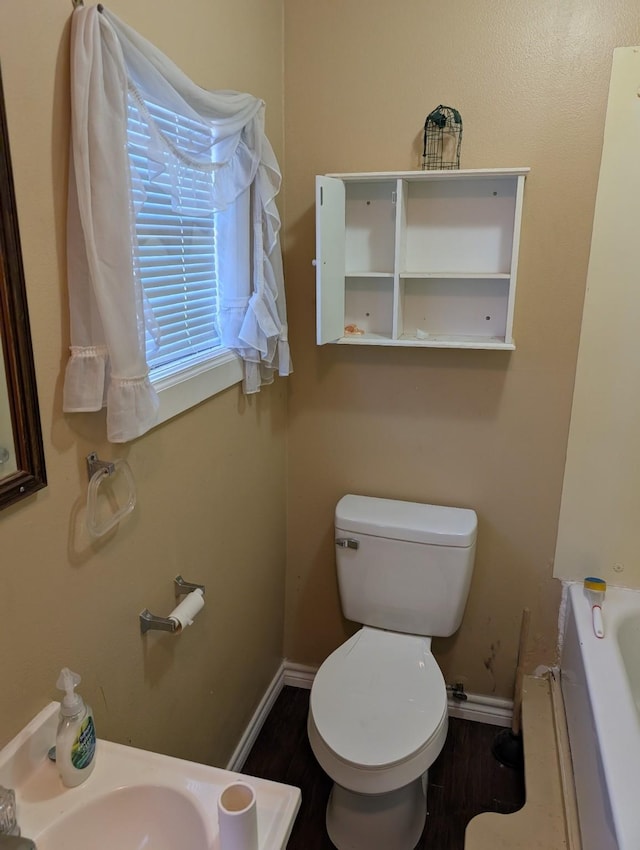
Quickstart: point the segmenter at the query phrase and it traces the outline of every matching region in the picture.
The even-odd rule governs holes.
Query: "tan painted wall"
[[[595,214],[564,479],[554,573],[561,578],[581,581],[587,575],[598,575],[611,584],[640,588],[640,562],[638,558],[638,517],[640,513],[640,357],[638,339],[640,245],[636,236],[640,211],[640,47],[616,50],[612,75]]]
[[[69,337],[64,268],[64,224],[67,165],[69,0],[2,0],[0,7],[0,46],[44,434],[49,487],[36,496],[0,514],[0,632],[3,685],[0,689],[0,746],[56,694],[55,683],[60,666],[67,664],[83,675],[82,693],[93,703],[99,735],[213,764],[225,764],[279,664],[282,644],[285,546],[284,495],[286,384],[282,381],[246,402],[237,387],[160,427],[126,448],[107,445],[102,414],[64,416],[61,411],[61,385]],[[114,0],[109,8],[159,46],[204,87],[246,89],[267,100],[267,129],[278,155],[283,154],[282,0],[192,0],[184,5],[164,0]],[[87,484],[84,456],[93,449],[103,457],[127,456],[138,485],[138,508],[130,520],[104,541],[90,545],[80,525]],[[137,615],[145,607],[164,615],[173,607],[173,578],[177,573],[206,585],[206,607],[194,625],[178,638],[157,633],[141,639]]]
[[[480,515],[477,561],[465,619],[456,637],[433,641],[447,680],[462,679],[472,692],[511,696],[522,607],[532,608],[531,664],[554,662],[559,585],[551,575],[612,49],[639,42],[640,14],[636,0],[464,0],[447,4],[426,0],[352,0],[343,3],[285,0],[285,48],[287,268],[291,337],[296,367],[289,391],[288,587],[285,651],[300,662],[319,663],[355,627],[341,618],[334,569],[332,522],[336,499],[348,492],[473,507]],[[463,118],[462,167],[531,166],[526,188],[514,333],[518,349],[513,353],[314,346],[314,174],[332,172],[418,168],[423,117],[440,103],[458,107]]]
[[[558,589],[550,577],[612,48],[639,42],[640,15],[633,0],[553,0],[440,3],[352,0],[348,3],[285,2],[286,122],[283,140],[281,0],[195,0],[178,8],[173,0],[114,0],[110,8],[162,48],[204,86],[249,89],[268,101],[268,132],[280,157],[286,140],[287,282],[295,373],[289,384],[287,655],[297,661],[320,662],[353,627],[340,616],[333,562],[332,517],[335,501],[347,491],[475,507],[480,519],[478,558],[466,619],[458,635],[433,645],[448,678],[464,678],[470,691],[510,695],[521,608],[533,608],[533,662],[553,660]],[[52,697],[58,668],[68,663],[85,675],[84,693],[94,704],[101,735],[221,765],[227,759],[281,655],[284,580],[285,382],[247,403],[234,388],[121,450],[106,445],[101,415],[62,416],[61,379],[68,336],[64,287],[64,224],[67,132],[68,0],[4,0],[0,6],[0,53],[5,84],[49,478],[45,492],[0,514],[0,616],[5,688],[0,689],[0,743],[11,735]],[[440,102],[459,107],[464,118],[463,167],[529,165],[515,330],[516,353],[319,348],[314,345],[313,179],[316,172],[416,168],[423,116]],[[112,538],[90,547],[79,526],[86,485],[84,457],[93,448],[103,456],[126,455],[139,485],[139,510]],[[145,605],[162,614],[172,605],[171,579],[178,572],[207,584],[207,607],[196,624],[177,640],[159,634],[141,641],[136,616]]]

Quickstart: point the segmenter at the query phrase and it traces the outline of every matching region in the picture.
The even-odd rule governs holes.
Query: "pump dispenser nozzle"
[[[83,700],[79,695],[75,693],[75,689],[81,680],[81,676],[66,667],[62,669],[56,684],[57,688],[66,692],[61,702],[61,714],[65,716],[72,716],[78,713],[84,706]]]

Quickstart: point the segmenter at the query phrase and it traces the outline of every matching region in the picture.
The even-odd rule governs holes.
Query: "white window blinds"
[[[146,357],[152,380],[172,374],[213,355],[222,348],[217,323],[218,279],[217,269],[216,214],[210,211],[211,173],[193,170],[180,176],[177,187],[172,186],[170,175],[147,157],[152,143],[147,123],[141,119],[134,101],[129,97],[127,133],[135,209],[135,236],[137,243],[138,271],[151,317],[147,322]],[[202,125],[146,101],[148,112],[166,137],[179,148],[196,134],[202,134]],[[180,207],[175,209],[176,192]]]

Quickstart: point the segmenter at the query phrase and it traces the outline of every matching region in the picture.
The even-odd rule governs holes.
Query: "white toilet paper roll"
[[[243,782],[234,782],[226,787],[222,792],[218,800],[218,814],[220,846],[220,850],[258,850],[257,817],[257,810],[255,792],[251,786]]]
[[[192,624],[193,620],[198,613],[204,606],[204,598],[202,588],[198,588],[186,596],[174,610],[169,614],[169,618],[175,620],[178,625],[178,630]]]

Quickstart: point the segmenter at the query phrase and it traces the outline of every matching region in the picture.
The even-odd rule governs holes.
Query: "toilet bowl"
[[[352,850],[412,850],[422,833],[426,815],[426,772],[440,752],[445,742],[448,722],[445,684],[440,670],[430,651],[430,638],[389,632],[365,626],[329,656],[316,675],[311,692],[308,725],[309,740],[317,761],[335,783],[327,809],[327,831],[335,846]]]
[[[336,559],[341,602],[345,616],[363,626],[322,663],[312,685],[307,728],[310,745],[319,764],[334,781],[326,812],[327,833],[338,850],[413,850],[421,835],[426,817],[427,771],[442,750],[448,727],[446,688],[443,676],[431,652],[431,636],[449,636],[459,628],[467,599],[475,555],[477,517],[472,510],[350,495],[341,498],[336,508]]]

